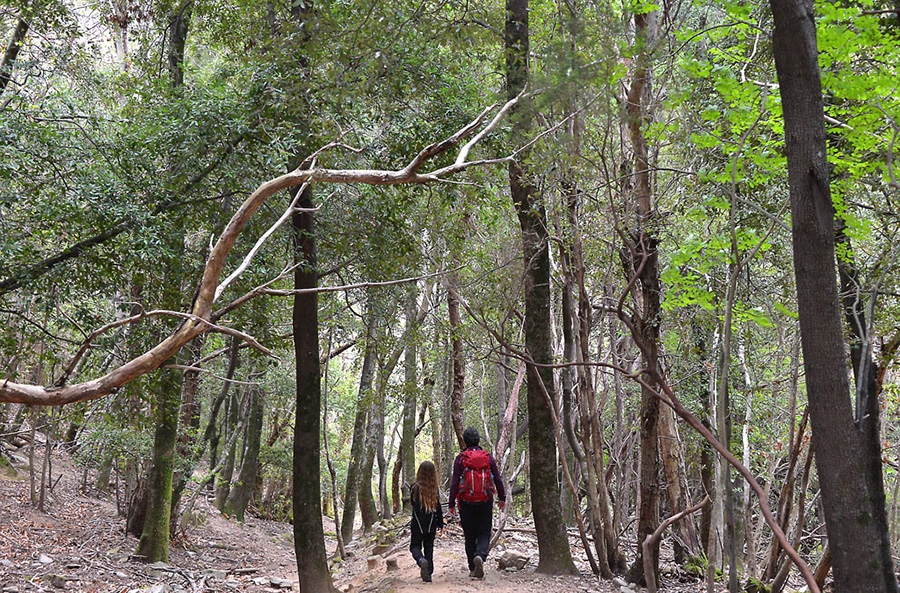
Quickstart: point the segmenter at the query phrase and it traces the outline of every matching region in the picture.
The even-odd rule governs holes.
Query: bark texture
[[[649,103],[651,87],[650,50],[656,37],[657,15],[653,13],[634,14],[635,32],[635,44],[640,48],[627,97],[627,125],[633,153],[633,180],[632,195],[636,229],[626,238],[624,265],[628,283],[637,278],[637,310],[633,318],[634,338],[641,350],[644,367],[651,372],[651,376],[659,376],[659,322],[661,311],[661,288],[659,276],[658,241],[652,232],[654,210],[650,171],[650,151],[643,127],[650,119]],[[653,556],[651,563],[645,562],[642,543],[652,534],[659,522],[660,485],[659,480],[659,400],[652,385],[643,383],[641,391],[640,426],[640,502],[637,513],[637,554],[629,573],[629,581],[642,584],[645,578],[645,567],[652,567],[657,580],[659,559],[659,542],[652,540],[648,550]]]
[[[897,591],[891,565],[882,552],[877,519],[876,502],[869,478],[866,443],[855,425],[842,329],[835,269],[835,244],[834,211],[830,193],[822,94],[817,59],[818,55],[812,2],[805,0],[770,0],[774,21],[773,46],[785,120],[785,134],[792,219],[792,230],[800,328],[809,403],[813,448],[818,469],[833,566],[835,591],[874,592]]]
[[[142,557],[149,562],[168,562],[172,484],[178,421],[179,404],[181,393],[181,372],[174,370],[166,370],[161,373],[156,411],[156,424],[151,465],[147,482],[147,509],[139,542],[135,554]]]
[[[556,450],[553,415],[540,384],[549,392],[551,401],[555,401],[553,372],[548,367],[529,364],[527,386],[530,480],[530,488],[539,552],[538,572],[553,574],[573,574],[577,572],[571,556],[560,499],[560,488],[557,476]],[[521,162],[527,161],[527,155],[520,155],[520,160],[509,164],[509,178],[511,195],[521,227],[524,268],[525,313],[524,328],[526,348],[532,360],[541,365],[552,363],[552,348],[550,294],[550,258],[546,212],[537,197],[537,192]],[[528,0],[507,0],[505,32],[507,95],[511,98],[518,96],[527,84],[529,40],[528,19]],[[530,124],[530,116],[527,109],[517,109],[513,124],[513,138],[523,139]]]
[[[318,332],[318,296],[316,292],[295,294],[292,316],[296,369],[296,411],[293,450],[293,527],[295,549],[301,592],[324,592],[335,591],[327,563],[321,505],[322,500],[320,478],[321,390]],[[292,219],[295,241],[295,263],[299,264],[294,273],[294,288],[315,288],[318,284],[316,252],[314,234],[314,206],[309,188],[301,193],[298,206],[306,211],[293,213]]]
[[[236,518],[240,522],[244,522],[244,515],[252,495],[256,481],[259,467],[259,457],[264,415],[264,400],[262,391],[259,387],[255,387],[250,390],[249,417],[246,430],[240,468],[237,481],[231,488],[223,508],[225,513]]]
[[[11,39],[0,64],[0,95],[4,92],[9,83],[12,79],[12,75],[16,61],[30,26],[29,19],[23,15],[18,20]]]
[[[352,538],[359,494],[360,475],[362,467],[362,459],[365,448],[368,402],[371,398],[376,360],[374,337],[376,318],[370,310],[367,314],[367,336],[365,343],[363,362],[360,379],[350,456],[345,487],[344,506],[341,523],[341,531],[343,540],[348,543]]]

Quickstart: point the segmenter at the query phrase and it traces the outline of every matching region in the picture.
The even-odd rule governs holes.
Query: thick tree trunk
[[[181,371],[167,369],[160,372],[160,378],[156,411],[156,425],[151,465],[147,483],[147,509],[141,536],[135,554],[151,562],[168,562],[172,485],[179,407],[181,392]]]
[[[577,572],[570,551],[560,499],[560,487],[557,477],[556,447],[551,402],[556,401],[553,372],[548,367],[529,364],[527,392],[529,447],[530,491],[539,551],[538,572],[553,574],[573,574]],[[525,311],[524,330],[526,349],[533,362],[543,365],[553,363],[550,297],[550,258],[546,214],[527,172],[518,161],[509,165],[509,177],[511,197],[517,213],[522,233],[522,250],[525,273]],[[511,99],[519,95],[526,85],[529,77],[528,62],[529,43],[528,0],[506,0],[505,36],[507,96]],[[517,140],[524,138],[530,125],[528,107],[523,108],[519,104],[513,126],[513,137]],[[540,384],[551,394],[548,403]],[[525,162],[528,156],[523,154],[520,162]]]
[[[193,0],[185,0],[181,5],[176,7],[169,17],[169,41],[168,62],[169,74],[173,82],[173,86],[178,87],[182,86],[184,81],[184,62],[186,39],[193,6]]]
[[[872,498],[875,524],[878,531],[880,551],[884,563],[886,586],[896,588],[897,582],[894,574],[883,472],[881,444],[880,392],[878,379],[879,369],[873,358],[873,344],[865,310],[866,297],[860,293],[860,284],[854,260],[854,250],[846,233],[843,219],[838,219],[836,239],[841,245],[843,257],[838,258],[838,266],[844,315],[851,335],[850,352],[856,386],[856,425],[861,434],[867,467],[866,475]]]
[[[293,491],[292,495],[294,544],[301,592],[335,592],[327,562],[321,506],[320,459],[321,409],[321,388],[318,325],[318,296],[316,292],[294,294],[292,320],[296,369],[296,409],[293,451]],[[301,194],[297,206],[303,210],[294,212],[292,219],[295,247],[294,289],[309,289],[318,287],[318,277],[314,225],[314,208],[311,191],[308,187]]]
[[[4,92],[9,83],[12,79],[12,75],[17,58],[29,29],[29,19],[22,15],[18,20],[11,39],[4,54],[0,68],[0,96]]]
[[[833,563],[835,590],[868,593],[898,591],[892,565],[882,548],[882,538],[877,521],[884,509],[875,510],[876,497],[869,474],[869,445],[857,429],[851,403],[835,269],[834,211],[830,193],[823,105],[817,58],[818,54],[812,4],[810,0],[770,0],[774,21],[773,47],[785,121],[785,132],[792,219],[792,231],[799,317],[814,448]]]

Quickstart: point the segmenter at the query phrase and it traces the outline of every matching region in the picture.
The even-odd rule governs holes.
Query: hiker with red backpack
[[[470,577],[484,578],[484,563],[487,558],[492,526],[492,509],[495,491],[498,499],[498,505],[501,511],[506,507],[506,492],[497,463],[491,454],[479,447],[480,435],[476,429],[469,427],[463,432],[463,440],[466,447],[455,459],[449,494],[449,514],[455,518],[457,497],[459,501],[459,516],[464,535],[466,553]]]

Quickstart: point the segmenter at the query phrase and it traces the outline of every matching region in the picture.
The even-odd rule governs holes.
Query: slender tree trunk
[[[549,406],[556,400],[553,372],[548,367],[529,364],[527,392],[529,446],[530,490],[539,551],[538,572],[553,574],[572,574],[576,572],[567,537],[561,504],[557,468],[553,413]],[[521,163],[527,161],[528,154],[520,154],[520,160],[509,164],[509,177],[511,197],[517,213],[522,233],[522,250],[525,273],[525,310],[524,331],[526,348],[531,359],[538,364],[549,364],[553,361],[550,300],[550,256],[546,213],[537,196],[537,190]],[[506,75],[507,96],[511,99],[519,95],[529,80],[528,56],[529,46],[528,0],[507,0],[505,29]],[[525,137],[531,122],[528,101],[519,104],[513,122],[513,138],[519,142]],[[541,388],[542,382],[550,396],[548,402]]]
[[[378,418],[379,414],[378,409],[381,404],[373,397],[368,403],[366,414],[367,424],[365,443],[360,471],[359,490],[358,497],[363,530],[368,533],[378,520],[378,509],[375,499],[372,485],[378,438],[377,432],[383,430]]]
[[[853,591],[857,593],[894,592],[898,590],[892,564],[882,549],[883,538],[876,519],[884,509],[875,510],[876,497],[869,474],[868,445],[857,429],[851,404],[835,270],[834,211],[830,193],[826,140],[813,8],[811,0],[770,0],[774,21],[773,47],[785,121],[785,132],[792,219],[792,231],[799,317],[814,448],[831,551],[836,591]]]
[[[666,494],[670,513],[674,514],[689,508],[691,504],[688,499],[687,477],[684,465],[684,455],[674,413],[668,406],[663,406],[660,411],[659,424],[661,458],[666,484]],[[691,556],[696,556],[699,552],[699,541],[692,513],[684,516],[671,527],[677,535],[674,545],[675,562],[682,564]]]
[[[651,53],[656,37],[658,14],[654,12],[634,14],[636,45],[642,48],[635,60],[636,64],[627,96],[627,123],[633,154],[634,184],[632,189],[637,228],[630,236],[626,248],[631,260],[625,262],[629,282],[635,275],[638,281],[639,314],[633,321],[638,333],[634,340],[640,344],[644,365],[651,370],[659,370],[660,330],[659,326],[661,290],[658,257],[658,240],[652,233],[651,218],[655,212],[651,184],[649,147],[643,128],[651,121]],[[641,386],[640,441],[640,499],[637,522],[637,554],[629,573],[629,581],[645,583],[644,566],[651,566],[654,571],[653,577],[658,583],[659,541],[653,541],[649,551],[653,555],[652,562],[644,563],[642,543],[650,536],[659,524],[660,487],[659,482],[659,400],[651,387]]]
[[[173,485],[171,519],[171,534],[175,535],[178,522],[180,501],[194,467],[202,454],[194,451],[195,437],[200,425],[200,403],[198,394],[200,386],[200,371],[192,368],[184,371],[180,409],[179,430],[176,447],[176,472],[173,478]],[[185,349],[193,363],[197,358],[205,342],[205,335],[199,336]]]
[[[732,428],[730,379],[733,307],[735,302],[737,278],[740,268],[735,260],[729,265],[727,275],[728,282],[725,300],[725,307],[722,325],[722,336],[717,391],[717,436],[721,443],[731,452],[732,446]],[[728,587],[730,593],[737,593],[737,586],[735,507],[734,492],[731,467],[721,455],[718,457],[716,498],[721,498],[725,522],[724,550],[728,568]],[[736,260],[741,256],[733,250],[732,257]]]
[[[419,392],[417,366],[417,341],[414,334],[409,336],[406,346],[404,361],[405,378],[402,435],[397,462],[401,467],[402,477],[402,483],[398,490],[402,498],[402,506],[405,510],[410,508],[409,495],[409,486],[415,482],[415,447],[417,404]],[[406,307],[406,322],[409,327],[416,323],[417,298],[417,291],[411,290]],[[395,507],[399,501],[395,501]]]
[[[627,439],[626,434],[627,428],[625,422],[625,392],[621,373],[615,372],[612,379],[615,398],[615,425],[612,443],[616,486],[612,528],[616,533],[620,531],[619,527],[626,516],[630,498],[629,477],[630,455],[626,454]],[[615,315],[609,315],[607,321],[607,328],[609,339],[609,351],[612,362],[618,368],[625,368],[625,358],[622,352],[622,340],[619,339]],[[611,286],[605,285],[604,298],[609,300],[614,298]],[[601,358],[599,345],[597,358]]]
[[[219,452],[218,448],[220,440],[220,432],[217,426],[217,420],[219,411],[223,403],[226,402],[239,361],[239,343],[238,338],[234,337],[231,341],[228,353],[228,363],[225,375],[225,380],[220,391],[211,406],[208,423],[204,433],[204,439],[208,441],[209,445],[209,449],[210,471],[218,465],[218,456]]]
[[[442,376],[442,387],[441,391],[442,403],[440,407],[441,413],[441,462],[438,466],[442,468],[441,479],[448,489],[452,474],[455,453],[459,448],[457,435],[452,418],[452,403],[454,378],[452,355],[445,358]]]
[[[236,463],[236,452],[237,438],[233,438],[232,434],[239,430],[242,405],[248,391],[245,387],[243,397],[239,397],[237,392],[232,391],[226,411],[225,424],[223,432],[227,448],[223,452],[224,456],[219,473],[215,476],[216,484],[214,506],[221,511],[229,494]]]
[[[376,449],[375,451],[376,459],[379,471],[378,490],[379,505],[381,518],[388,519],[392,516],[392,510],[389,498],[387,494],[388,470],[388,462],[385,453],[385,411],[386,399],[384,395],[385,391],[381,390],[382,395],[380,404],[374,408],[376,422],[374,425],[375,445]]]
[[[365,450],[366,431],[369,402],[373,397],[372,392],[376,362],[375,339],[376,317],[370,303],[367,313],[367,325],[362,368],[360,379],[350,456],[345,487],[344,506],[341,524],[342,536],[345,542],[349,542],[352,538],[356,514],[356,509],[359,497],[362,463]]]
[[[237,481],[231,489],[224,505],[223,512],[234,517],[240,522],[244,522],[244,515],[255,486],[259,467],[259,456],[264,414],[264,400],[261,388],[257,386],[250,389],[249,419],[247,425],[246,435],[244,439],[244,450]],[[254,374],[250,374],[250,382],[259,377]]]
[[[451,356],[453,373],[452,389],[450,401],[450,416],[459,447],[465,448],[462,436],[465,428],[464,410],[465,402],[465,357],[463,349],[461,331],[460,302],[453,279],[448,276],[446,281],[448,316],[451,333],[450,337],[452,352]]]

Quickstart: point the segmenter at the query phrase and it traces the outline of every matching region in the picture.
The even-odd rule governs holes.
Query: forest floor
[[[268,592],[299,590],[290,525],[248,516],[243,525],[220,515],[203,495],[198,497],[195,510],[200,519],[172,544],[169,564],[144,564],[131,557],[138,540],[125,534],[124,520],[118,516],[116,501],[82,494],[82,473],[65,454],[56,453],[52,463],[53,489],[47,493],[43,513],[32,505],[27,469],[15,476],[0,472],[0,593],[47,591],[138,593],[227,592],[237,591]],[[334,583],[340,591],[392,593],[473,593],[484,590],[494,593],[620,593],[631,591],[623,581],[602,581],[592,575],[580,545],[572,546],[580,576],[555,577],[536,573],[537,547],[532,525],[514,523],[504,533],[487,562],[484,580],[470,579],[465,563],[462,535],[458,523],[448,525],[435,545],[435,572],[432,583],[422,583],[418,569],[407,551],[408,533],[401,521],[382,529],[382,538],[394,541],[381,555],[373,554],[374,537],[358,537],[348,548],[348,558],[334,568]],[[705,585],[665,561],[662,591],[689,593],[705,592]],[[530,558],[524,569],[518,571],[498,570],[496,561],[504,550],[515,550]],[[334,554],[334,537],[326,537],[329,554]],[[325,529],[333,535],[334,524],[326,518]]]

